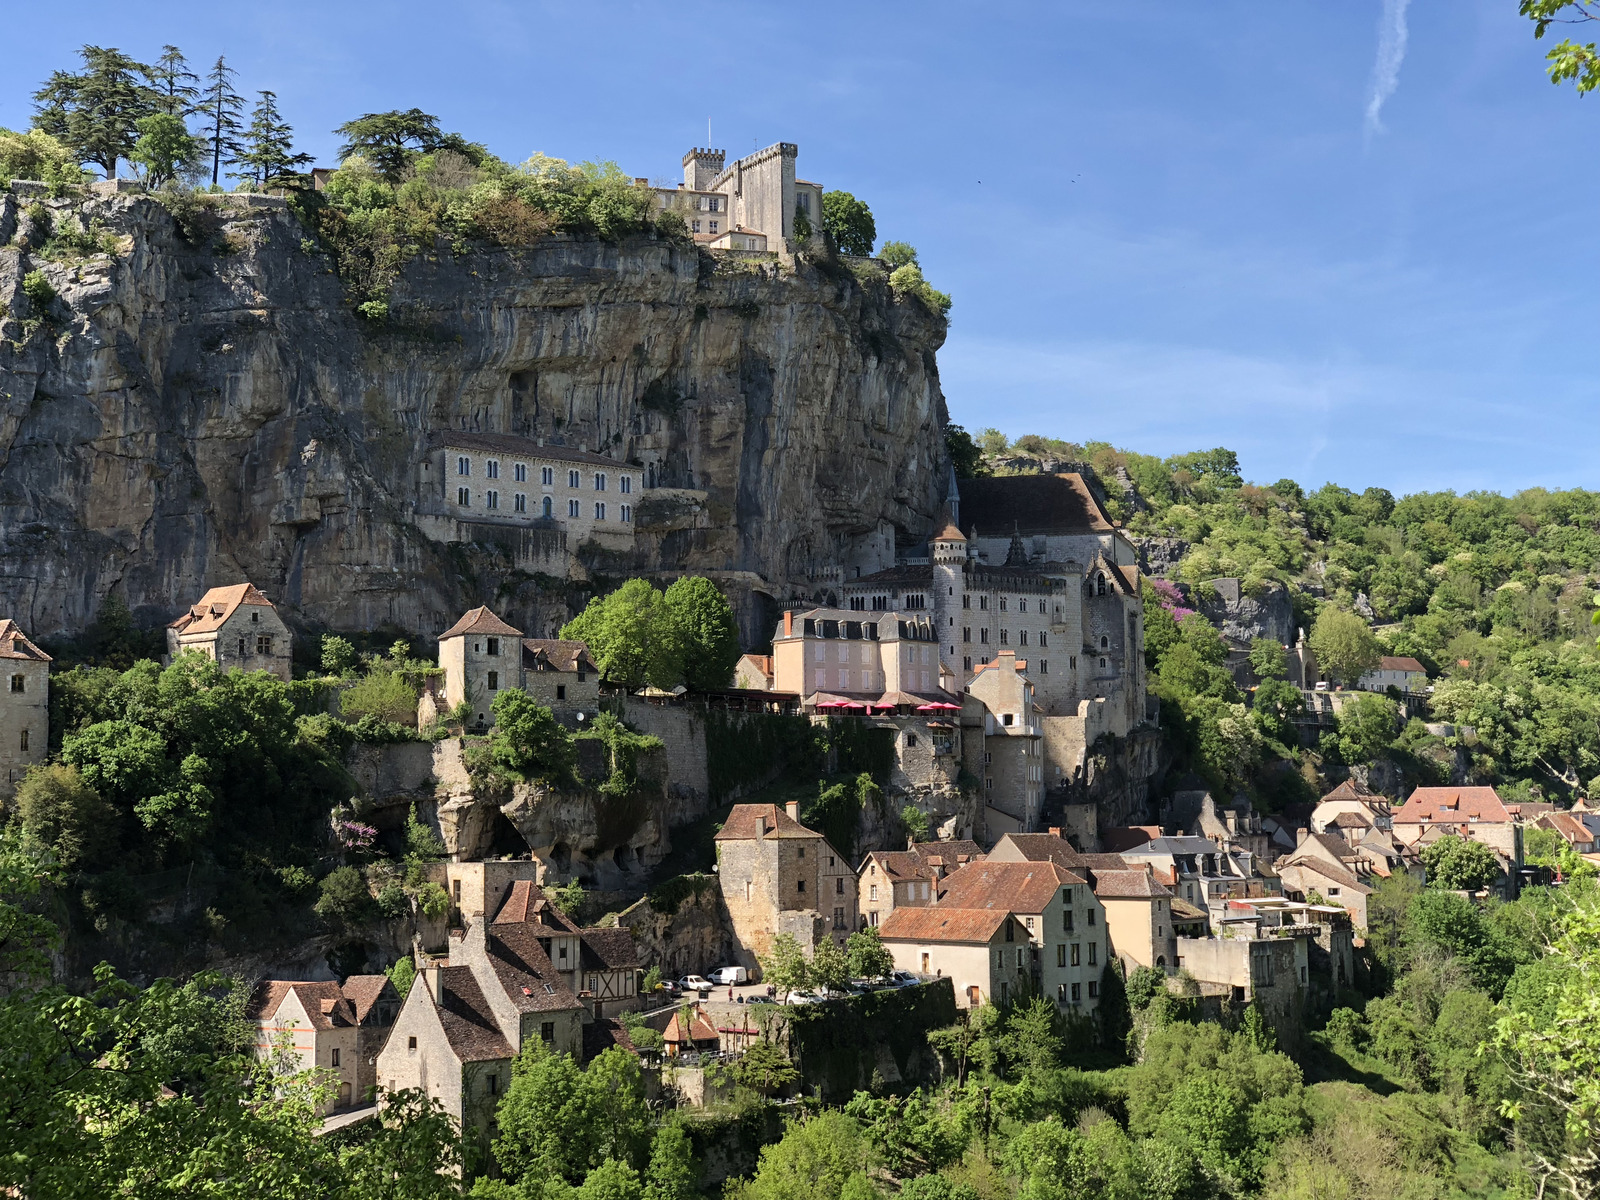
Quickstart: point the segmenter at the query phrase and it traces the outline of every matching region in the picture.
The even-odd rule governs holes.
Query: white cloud
[[[1379,24],[1377,53],[1373,71],[1371,92],[1366,111],[1365,133],[1368,138],[1382,131],[1381,109],[1398,87],[1400,69],[1405,55],[1408,36],[1406,12],[1410,0],[1383,0]]]

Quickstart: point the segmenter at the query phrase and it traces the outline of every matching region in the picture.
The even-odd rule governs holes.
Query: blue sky
[[[25,125],[36,83],[88,41],[152,57],[170,40],[198,63],[226,53],[244,89],[273,88],[306,149],[331,162],[334,124],[365,111],[417,106],[512,161],[538,151],[572,159],[611,158],[635,175],[677,177],[682,150],[707,138],[736,155],[783,138],[801,145],[800,174],[868,200],[883,236],[913,241],[930,280],[956,298],[940,371],[954,420],[1164,454],[1223,444],[1239,451],[1248,477],[1417,490],[1599,485],[1597,345],[1590,303],[1600,224],[1593,218],[1600,102],[1552,86],[1516,0],[1209,1],[1184,5],[876,3],[477,3],[359,5],[280,0],[262,6],[80,0],[69,12],[23,4],[6,18],[12,52],[0,77],[0,125]]]

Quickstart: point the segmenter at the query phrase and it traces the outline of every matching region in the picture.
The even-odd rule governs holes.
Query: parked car
[[[889,978],[889,985],[896,988],[900,988],[917,986],[922,982],[915,974],[902,970],[895,970]]]
[[[711,981],[720,986],[741,985],[749,982],[748,970],[741,966],[725,966],[714,970],[710,976]]]
[[[686,992],[693,991],[700,993],[702,997],[712,991],[715,986],[711,981],[699,975],[687,975],[677,981],[679,986]]]

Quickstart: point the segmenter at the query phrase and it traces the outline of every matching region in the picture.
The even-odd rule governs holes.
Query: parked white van
[[[726,966],[713,971],[710,976],[711,980],[718,985],[732,985],[745,984],[750,980],[747,969],[741,966]]]

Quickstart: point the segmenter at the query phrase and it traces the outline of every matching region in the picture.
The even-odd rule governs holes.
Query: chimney
[[[787,801],[785,808],[790,819],[798,823],[799,819],[799,801],[795,800]]]
[[[1049,827],[1048,830],[1049,835],[1058,838],[1062,838],[1063,836],[1061,827]]]
[[[789,637],[793,635],[793,610],[786,610],[784,613],[784,633],[785,637]]]
[[[1296,830],[1297,843],[1296,841],[1297,848],[1302,845],[1310,837],[1310,832],[1307,827],[1303,826]]]
[[[429,965],[424,971],[429,991],[436,1005],[442,1006],[444,998],[444,986],[442,974],[442,967],[438,965]]]

